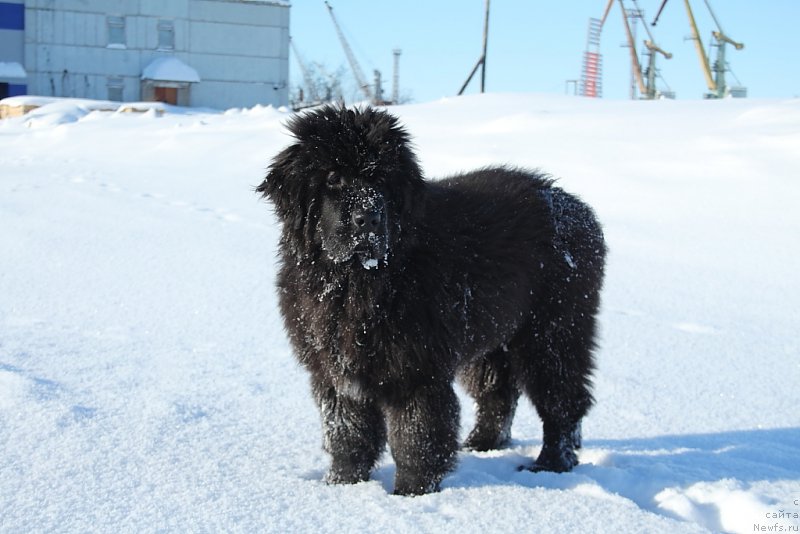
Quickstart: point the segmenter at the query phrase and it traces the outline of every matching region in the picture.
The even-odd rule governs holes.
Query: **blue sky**
[[[374,67],[382,71],[386,93],[391,92],[392,49],[401,47],[400,80],[401,93],[408,93],[417,103],[455,95],[481,53],[484,0],[370,0],[329,0],[366,75],[371,80]],[[492,0],[487,69],[487,91],[565,93],[565,80],[579,78],[589,16],[600,18],[607,0]],[[800,43],[796,34],[800,19],[800,0],[709,0],[724,30],[732,38],[746,45],[740,52],[728,47],[728,59],[734,73],[752,98],[787,98],[800,96]],[[674,55],[670,61],[660,60],[661,74],[679,99],[699,99],[707,89],[693,43],[686,39],[690,32],[682,0],[669,0],[657,27],[652,28],[657,44]],[[356,87],[323,0],[294,0],[291,11],[291,33],[305,60],[321,62],[330,70],[345,66],[348,83]],[[603,32],[601,47],[604,62],[603,97],[621,99],[629,97],[630,71],[628,49],[620,47],[625,38],[619,6],[615,3]],[[691,1],[706,48],[715,27],[702,0]],[[650,22],[662,0],[637,0]],[[293,57],[290,66],[293,87],[302,79]],[[476,79],[466,92],[478,92]],[[644,29],[639,26],[639,41],[644,40]]]

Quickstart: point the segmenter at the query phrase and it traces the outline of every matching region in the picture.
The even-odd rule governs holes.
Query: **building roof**
[[[157,57],[152,61],[143,69],[141,77],[144,80],[166,81],[173,82],[184,82],[195,83],[200,82],[200,78],[196,70],[177,58],[172,56]]]
[[[16,62],[0,62],[0,79],[4,80],[18,80],[25,81],[27,78],[27,73],[21,64]]]

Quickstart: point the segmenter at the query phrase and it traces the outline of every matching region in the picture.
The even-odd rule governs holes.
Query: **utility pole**
[[[480,66],[481,68],[481,83],[480,92],[485,93],[485,69],[487,49],[488,39],[490,0],[486,0],[485,5],[485,16],[483,40],[483,49],[481,57],[478,60],[464,83],[458,93],[459,96],[462,95],[468,85]]]
[[[402,52],[401,49],[393,49],[394,58],[393,81],[392,101],[395,105],[399,104],[399,62],[400,56]]]
[[[481,69],[481,93],[484,93],[485,89],[486,69],[487,48],[488,40],[489,16],[490,0],[486,0],[485,9],[485,16],[483,40],[482,66]]]

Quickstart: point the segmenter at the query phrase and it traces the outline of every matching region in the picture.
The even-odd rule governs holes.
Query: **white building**
[[[175,104],[218,108],[243,107],[257,104],[288,105],[289,2],[276,0],[0,0],[0,68],[0,84],[4,74],[17,74],[17,78],[6,83],[7,94],[28,94],[128,101],[157,100]],[[25,88],[21,93],[18,67],[25,70]],[[20,29],[19,13],[24,5],[24,27]],[[20,33],[25,35],[20,58]],[[6,47],[5,42],[17,44]]]

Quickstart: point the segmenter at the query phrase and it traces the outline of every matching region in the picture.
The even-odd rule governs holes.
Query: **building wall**
[[[289,8],[284,5],[259,5],[252,2],[193,0],[189,3],[188,52],[187,63],[197,69],[202,81],[192,88],[192,99],[209,106],[212,99],[219,98],[222,103],[216,107],[250,106],[260,103],[271,103],[275,105],[287,105],[289,93]]]
[[[122,86],[122,99],[130,101],[142,99],[141,73],[150,61],[166,53],[197,69],[201,82],[191,86],[190,105],[220,108],[247,106],[258,104],[288,105],[288,79],[289,5],[282,2],[259,2],[235,0],[62,0],[25,0],[25,52],[24,63],[29,75],[31,94],[109,99],[109,83]],[[108,16],[125,17],[125,46],[109,44]],[[174,49],[159,51],[159,21],[171,21],[174,31]]]

